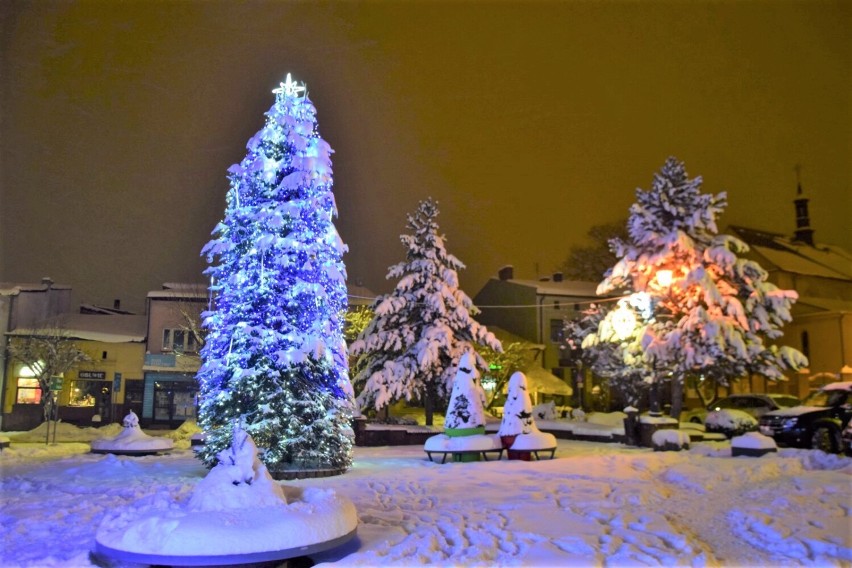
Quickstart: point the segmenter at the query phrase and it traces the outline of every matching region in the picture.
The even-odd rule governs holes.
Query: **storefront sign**
[[[106,378],[106,373],[101,371],[82,371],[82,370],[78,372],[78,379],[95,379],[102,380]]]
[[[117,393],[121,391],[121,377],[122,377],[121,373],[117,372],[114,373],[113,388],[113,392]]]

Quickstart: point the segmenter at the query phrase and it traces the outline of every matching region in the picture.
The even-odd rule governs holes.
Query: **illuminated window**
[[[182,353],[198,353],[198,341],[196,336],[193,332],[181,329],[163,329],[163,351],[176,351]]]
[[[108,382],[101,380],[77,380],[72,382],[69,406],[75,406],[90,407],[95,406],[105,398],[109,400],[110,391]]]
[[[17,380],[16,404],[36,404],[40,403],[42,391],[39,385],[38,379],[27,377],[19,377]]]

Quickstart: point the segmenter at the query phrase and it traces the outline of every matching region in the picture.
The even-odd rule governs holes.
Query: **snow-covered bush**
[[[532,413],[535,418],[541,420],[555,420],[558,418],[554,401],[544,403],[532,406]]]
[[[572,410],[570,414],[570,418],[575,421],[581,422],[585,422],[587,417],[586,412],[579,408],[577,408]]]
[[[705,420],[705,427],[707,432],[716,432],[723,433],[729,438],[757,430],[758,422],[754,417],[743,411],[732,409],[721,409],[721,410],[709,412]]]
[[[690,446],[690,438],[687,432],[676,429],[661,429],[654,432],[652,436],[652,445],[655,451],[675,451],[688,450]]]

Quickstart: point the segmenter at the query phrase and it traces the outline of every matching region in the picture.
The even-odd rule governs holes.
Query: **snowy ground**
[[[284,485],[332,487],[355,503],[360,519],[357,540],[315,560],[358,566],[437,564],[441,565],[620,566],[626,565],[769,566],[793,565],[852,566],[852,496],[852,459],[804,450],[781,450],[779,454],[760,458],[730,457],[730,443],[697,444],[688,452],[656,452],[619,445],[560,441],[555,461],[433,464],[426,460],[421,447],[357,448],[354,469],[340,477],[288,482]],[[93,547],[95,531],[105,514],[122,506],[134,510],[183,502],[206,471],[187,448],[165,456],[123,457],[90,454],[87,443],[21,444],[12,437],[12,446],[0,454],[2,468],[0,565],[7,567],[92,566],[87,553]]]

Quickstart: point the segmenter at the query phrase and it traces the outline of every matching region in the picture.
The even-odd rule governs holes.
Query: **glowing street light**
[[[663,288],[668,288],[671,286],[673,278],[673,271],[668,269],[663,269],[656,272],[656,280],[659,285]]]
[[[636,326],[636,318],[634,312],[624,303],[620,301],[618,306],[613,312],[611,316],[611,323],[617,339],[624,340],[631,336]]]

